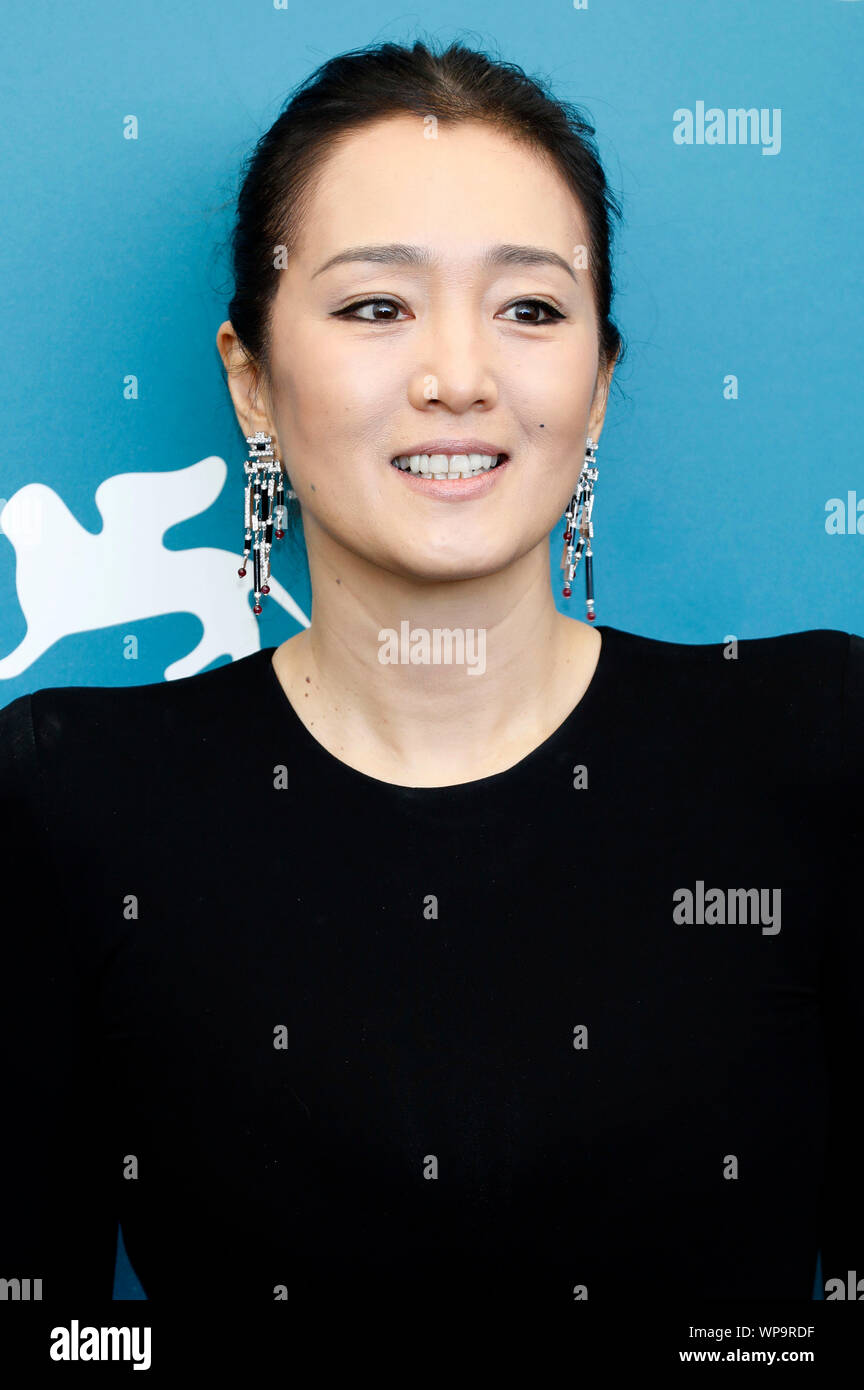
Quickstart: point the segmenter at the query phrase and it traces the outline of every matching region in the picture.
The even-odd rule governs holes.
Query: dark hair
[[[324,158],[339,138],[377,119],[406,112],[451,123],[470,120],[485,122],[547,154],[579,200],[587,220],[589,239],[587,250],[598,320],[601,366],[623,356],[624,341],[610,316],[613,288],[611,266],[612,214],[621,219],[621,206],[609,190],[594,139],[595,131],[578,108],[553,98],[540,81],[529,78],[521,68],[456,43],[441,52],[419,40],[410,47],[387,43],[342,54],[326,62],[296,89],[269,130],[260,139],[245,164],[231,244],[235,292],[229,306],[229,318],[248,356],[267,374],[269,365],[270,313],[281,271],[274,265],[276,248],[283,245],[290,256],[312,183]]]

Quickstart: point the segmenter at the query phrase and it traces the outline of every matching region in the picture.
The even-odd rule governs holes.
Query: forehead
[[[299,261],[319,264],[348,245],[399,241],[434,248],[443,256],[460,256],[491,243],[512,242],[549,245],[570,261],[575,246],[587,242],[586,224],[579,202],[550,159],[513,138],[478,121],[431,125],[428,119],[400,113],[344,135],[319,166],[301,224],[296,253]]]

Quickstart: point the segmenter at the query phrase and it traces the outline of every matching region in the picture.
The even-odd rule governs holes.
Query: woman
[[[330,61],[303,86],[255,150],[240,195],[234,243],[235,294],[217,339],[238,421],[250,445],[247,566],[262,607],[276,502],[253,487],[277,461],[298,501],[313,585],[313,625],[283,644],[189,679],[128,689],[49,689],[13,701],[1,715],[8,882],[25,885],[7,928],[6,1023],[18,1054],[9,1104],[21,1127],[8,1181],[20,1197],[4,1267],[43,1279],[44,1298],[110,1292],[117,1218],[133,1265],[152,1300],[227,1297],[339,1307],[401,1295],[416,1304],[540,1296],[548,1307],[646,1297],[810,1298],[820,1248],[825,1278],[864,1268],[861,1211],[850,1140],[862,1021],[860,914],[851,910],[864,756],[864,641],[828,629],[727,644],[677,645],[602,626],[560,614],[548,580],[548,534],[568,509],[567,589],[589,562],[595,459],[621,340],[611,318],[611,199],[588,126],[516,69],[466,49],[386,45]]]

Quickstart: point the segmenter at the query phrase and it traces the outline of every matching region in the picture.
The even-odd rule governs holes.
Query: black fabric
[[[510,770],[460,786],[415,789],[386,784],[341,764],[303,725],[279,686],[268,649],[189,679],[130,688],[49,688],[15,700],[0,713],[2,813],[3,1277],[43,1278],[44,1299],[110,1295],[118,1218],[132,1263],[150,1299],[274,1299],[274,1288],[333,1307],[400,1294],[418,1301],[523,1292],[571,1306],[578,1285],[593,1301],[674,1296],[810,1299],[819,1246],[827,1278],[864,1270],[857,1130],[861,1097],[864,639],[831,629],[740,642],[735,660],[718,644],[680,646],[601,626],[603,649],[590,688],[557,732]],[[780,931],[755,923],[676,923],[674,893],[709,888],[781,890]]]

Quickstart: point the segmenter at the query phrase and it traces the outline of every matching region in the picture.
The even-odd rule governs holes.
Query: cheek
[[[341,342],[331,332],[326,335],[311,333],[295,339],[290,359],[283,358],[277,380],[278,399],[287,420],[287,437],[301,443],[350,436],[355,445],[377,431],[379,436],[382,423],[392,422],[393,414],[405,397],[406,383],[404,367],[395,351],[386,352],[386,344]]]
[[[531,431],[535,426],[550,445],[559,433],[570,433],[588,413],[593,395],[596,372],[596,359],[592,370],[591,354],[587,352],[561,352],[533,356],[512,379],[510,396],[520,421]]]

